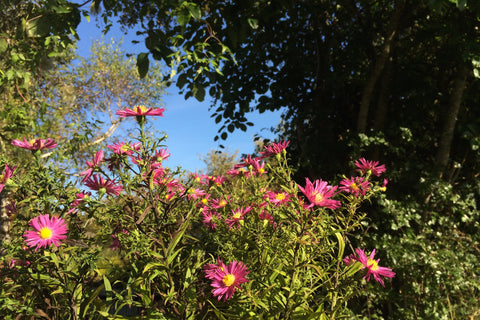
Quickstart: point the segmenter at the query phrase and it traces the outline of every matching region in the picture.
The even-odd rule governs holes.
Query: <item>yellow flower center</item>
[[[352,183],[350,186],[351,189],[355,191],[359,190],[359,188],[356,183]]]
[[[143,105],[138,105],[134,107],[134,111],[137,113],[143,113],[147,111],[149,109],[147,108]]]
[[[42,239],[48,239],[52,238],[53,232],[50,228],[46,227],[45,227],[41,229],[39,234]]]
[[[218,204],[220,207],[223,207],[227,205],[227,203],[225,199],[221,199]]]
[[[121,151],[125,152],[129,151],[130,147],[129,145],[125,144],[121,146],[120,149]]]
[[[226,274],[222,280],[222,281],[225,286],[229,287],[233,285],[235,281],[235,276],[232,274]]]
[[[367,260],[367,265],[371,267],[369,268],[373,271],[375,271],[379,269],[378,263],[374,260],[369,258]]]
[[[260,168],[257,170],[259,174],[262,174],[266,171],[262,168]]]
[[[233,217],[235,219],[239,219],[241,217],[241,213],[238,212],[234,214]]]
[[[280,201],[285,199],[287,197],[282,193],[280,193],[276,195],[275,198],[275,199]]]
[[[323,195],[319,193],[315,193],[314,196],[315,203],[319,203],[324,200],[322,199],[324,198]]]
[[[204,204],[207,204],[208,203],[208,199],[206,198],[204,198],[200,201]]]

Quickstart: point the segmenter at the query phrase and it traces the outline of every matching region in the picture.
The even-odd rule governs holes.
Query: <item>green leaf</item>
[[[3,38],[0,38],[0,53],[2,53],[6,51],[8,47],[8,44],[5,38],[1,37]]]
[[[258,19],[249,18],[248,20],[247,20],[249,24],[252,29],[257,29],[258,27]]]
[[[189,21],[190,19],[190,13],[186,14],[183,12],[182,12],[177,15],[177,22],[178,22],[180,26],[185,27]]]
[[[334,234],[337,238],[339,245],[338,258],[339,260],[343,259],[344,251],[345,247],[345,243],[343,238],[341,234],[338,232]]]
[[[149,62],[148,53],[139,53],[137,57],[137,67],[139,74],[140,78],[144,78],[147,75],[149,67]]]
[[[201,19],[201,12],[200,8],[197,4],[193,3],[189,3],[188,5],[188,9],[190,14],[193,18],[198,20]]]
[[[197,100],[201,102],[204,100],[206,92],[205,93],[205,88],[200,84],[194,84],[192,91],[193,95]]]

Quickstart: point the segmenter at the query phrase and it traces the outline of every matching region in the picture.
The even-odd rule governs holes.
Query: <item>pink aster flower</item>
[[[207,278],[212,280],[211,286],[213,287],[212,292],[214,297],[218,297],[218,301],[222,299],[225,301],[231,298],[234,294],[236,288],[240,287],[241,284],[248,282],[248,281],[245,277],[248,273],[246,265],[241,262],[238,262],[234,260],[229,264],[226,267],[220,259],[217,265],[213,264],[208,264],[204,269]]]
[[[123,188],[121,185],[117,185],[115,184],[115,180],[109,180],[111,179],[106,180],[98,174],[95,174],[86,181],[85,180],[85,185],[89,187],[90,189],[98,191],[101,191],[110,195],[119,195]]]
[[[268,146],[264,146],[264,148],[267,150],[260,152],[262,158],[264,158],[272,156],[276,154],[282,153],[288,146],[290,142],[291,141],[284,141],[277,143],[273,143]]]
[[[306,208],[310,208],[314,206],[318,206],[325,207],[332,209],[336,209],[341,205],[340,201],[335,200],[331,199],[336,193],[337,186],[329,186],[327,182],[320,180],[315,180],[313,184],[307,177],[306,179],[306,184],[305,188],[299,186],[299,188],[306,197],[310,201],[310,205],[307,205]]]
[[[170,155],[169,151],[165,148],[157,150],[156,150],[154,155],[152,156],[151,161],[153,161],[153,162],[166,160]]]
[[[215,211],[210,210],[208,207],[203,207],[201,211],[202,219],[203,223],[208,227],[212,229],[216,229],[217,228],[217,224],[221,219],[221,214]]]
[[[49,246],[53,244],[58,247],[61,243],[61,240],[66,239],[67,227],[65,220],[61,218],[55,217],[51,217],[47,214],[44,214],[32,219],[29,224],[35,229],[24,232],[24,236],[27,246],[32,247],[36,247],[35,252],[40,248]]]
[[[93,157],[92,162],[86,161],[86,163],[89,168],[85,171],[79,174],[81,176],[86,176],[82,179],[82,183],[83,182],[90,178],[94,171],[99,165],[102,161],[104,157],[104,154],[102,150],[99,150]]]
[[[217,199],[212,199],[211,202],[211,207],[215,209],[219,209],[224,207],[228,204],[229,198],[229,196],[228,196],[224,199],[225,198]]]
[[[242,207],[238,209],[234,210],[232,210],[232,214],[229,218],[225,220],[226,224],[229,226],[229,230],[235,226],[240,226],[240,221],[243,221],[246,214],[252,210],[252,207],[249,206],[245,208]]]
[[[30,141],[30,142],[25,139],[27,138],[23,138],[23,141],[16,139],[14,139],[11,143],[11,144],[25,149],[32,150],[41,150],[47,148],[47,149],[51,149],[55,148],[58,144],[53,140],[55,139],[48,138],[47,140],[43,139],[37,139]]]
[[[120,155],[124,154],[131,155],[136,151],[139,151],[141,148],[141,144],[140,142],[132,144],[126,144],[123,142],[117,142],[119,143],[115,143],[112,145],[107,145],[107,148],[111,149],[115,154]]]
[[[16,165],[15,167],[11,167],[10,164],[6,164],[3,172],[1,176],[0,174],[0,192],[2,191],[4,187],[7,182],[13,175],[13,173],[16,168]]]
[[[158,108],[160,109],[152,108],[148,108],[142,105],[138,105],[133,107],[133,110],[127,108],[123,110],[117,110],[116,114],[121,118],[126,117],[147,116],[163,116],[164,108]]]
[[[87,192],[83,191],[82,192],[75,194],[76,198],[70,205],[71,208],[70,209],[67,213],[68,214],[70,214],[76,211],[76,209],[80,204],[91,196],[91,192]]]
[[[355,166],[358,168],[357,171],[361,172],[363,175],[372,174],[376,176],[380,176],[382,173],[386,171],[385,165],[379,165],[379,161],[368,161],[364,159],[366,158],[361,158],[355,162]]]
[[[369,281],[371,275],[373,275],[374,279],[378,282],[383,286],[384,286],[383,278],[382,280],[381,275],[388,278],[392,278],[395,276],[395,272],[394,272],[389,268],[379,266],[378,263],[381,259],[374,260],[375,248],[372,252],[368,258],[363,250],[357,247],[356,251],[357,255],[356,260],[362,263],[365,266],[363,267],[368,269],[367,273],[364,278]]]
[[[279,192],[267,191],[265,195],[265,198],[268,199],[269,202],[276,205],[277,206],[287,203],[290,201],[290,194],[287,194],[289,193],[283,191]]]
[[[370,191],[370,185],[368,181],[363,177],[351,177],[350,179],[346,178],[341,181],[340,184],[339,190],[346,191],[344,192],[350,193],[357,197],[360,195],[365,195],[365,194],[369,189]]]

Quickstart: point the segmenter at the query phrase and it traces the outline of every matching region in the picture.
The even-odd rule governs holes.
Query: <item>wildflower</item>
[[[299,186],[299,188],[302,192],[308,199],[310,201],[310,205],[307,205],[306,208],[310,208],[314,206],[318,206],[325,207],[332,209],[336,209],[341,205],[340,201],[329,199],[336,194],[335,192],[338,186],[329,186],[327,182],[320,180],[315,180],[313,184],[307,177],[306,179],[306,184],[305,188]]]
[[[154,152],[156,153],[151,157],[151,159],[153,162],[166,160],[169,156],[170,158],[170,154],[166,148],[162,148],[164,149],[160,149]]]
[[[268,200],[269,202],[278,206],[282,204],[288,203],[290,200],[290,194],[284,191],[280,192],[267,191],[265,196]]]
[[[16,166],[14,167],[12,167],[8,164],[6,164],[2,175],[0,175],[0,192],[2,191],[4,187],[7,182],[13,175],[13,173],[16,168]]]
[[[208,227],[212,229],[216,229],[217,227],[216,221],[217,223],[221,218],[221,214],[215,211],[211,211],[208,207],[203,207],[201,211],[202,219],[203,223]]]
[[[120,155],[125,154],[130,155],[134,154],[132,153],[141,149],[141,143],[127,144],[123,142],[117,142],[119,143],[115,143],[112,145],[107,145],[107,148],[111,149],[115,154]]]
[[[212,199],[211,202],[211,207],[215,209],[219,209],[225,207],[228,203],[229,197],[228,195],[226,199],[223,198],[219,199]]]
[[[133,107],[133,111],[132,109],[125,108],[124,110],[117,110],[116,114],[121,118],[125,117],[150,116],[163,116],[164,108],[158,108],[160,109],[152,108],[148,108],[143,105],[137,105]]]
[[[260,152],[261,156],[261,158],[265,158],[268,157],[281,153],[286,149],[290,142],[291,141],[281,141],[283,142],[276,143],[272,143],[272,144],[268,146],[264,146],[264,148],[267,150],[265,151]]]
[[[234,294],[237,287],[249,281],[244,277],[249,273],[245,264],[234,260],[226,266],[221,260],[217,260],[217,264],[208,264],[204,267],[204,271],[206,274],[206,278],[212,280],[211,286],[213,287],[212,292],[214,297],[218,297],[218,301],[222,299],[225,301],[231,298]]]
[[[346,178],[341,181],[339,189],[346,192],[350,193],[357,197],[361,194],[361,195],[365,195],[366,192],[370,189],[370,185],[368,181],[363,177],[351,177],[350,179]]]
[[[364,277],[368,282],[372,274],[374,278],[377,282],[379,282],[383,287],[384,285],[383,279],[380,277],[383,276],[389,278],[393,278],[396,274],[389,268],[379,266],[378,263],[381,259],[374,260],[375,248],[368,258],[363,249],[358,248],[356,249],[357,257],[355,259],[360,262],[368,269],[367,273]]]
[[[82,191],[82,192],[75,194],[76,198],[70,205],[71,209],[66,213],[69,214],[75,211],[77,206],[79,206],[79,204],[87,199],[91,196],[91,193],[89,192]]]
[[[229,229],[233,228],[235,225],[240,226],[242,220],[243,223],[244,217],[245,215],[253,209],[249,206],[245,208],[242,207],[236,210],[232,210],[232,214],[230,218],[226,219],[225,221],[229,227]]]
[[[26,244],[30,247],[36,247],[35,251],[42,247],[46,248],[48,246],[53,245],[57,246],[62,243],[60,241],[66,238],[67,228],[66,222],[62,218],[52,217],[50,218],[48,214],[44,214],[32,219],[29,224],[34,228],[34,231],[30,230],[25,232],[24,235]]]
[[[89,168],[85,171],[79,174],[81,176],[85,176],[82,180],[82,182],[84,182],[88,179],[89,179],[92,174],[97,167],[98,169],[99,164],[100,164],[104,157],[104,154],[102,150],[99,150],[93,157],[92,162],[87,161],[86,163]]]
[[[53,139],[49,138],[47,140],[43,139],[36,139],[31,141],[27,141],[26,138],[23,138],[23,141],[16,139],[14,139],[11,143],[11,144],[25,149],[32,150],[41,150],[47,148],[47,149],[51,149],[56,148],[57,144]]]
[[[384,172],[386,171],[385,165],[379,165],[379,161],[368,161],[364,159],[366,158],[362,158],[354,162],[358,169],[356,170],[360,172],[364,175],[367,175],[372,174],[378,177],[379,176]]]
[[[196,200],[201,196],[206,195],[206,193],[204,190],[196,188],[189,188],[187,192],[187,196],[188,200],[191,200],[192,198],[195,200]]]
[[[121,185],[117,185],[115,184],[115,180],[109,180],[111,179],[106,180],[101,177],[100,175],[96,174],[91,177],[85,182],[85,185],[89,187],[90,189],[109,194],[110,195],[119,195],[123,188]]]
[[[10,269],[14,269],[17,266],[23,267],[21,266],[28,267],[31,263],[29,261],[25,260],[17,259],[13,258],[10,262]]]

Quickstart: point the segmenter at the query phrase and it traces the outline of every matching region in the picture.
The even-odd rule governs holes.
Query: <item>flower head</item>
[[[98,168],[99,165],[102,161],[104,157],[104,154],[102,150],[99,150],[93,157],[92,162],[87,161],[86,163],[89,168],[85,171],[79,174],[79,175],[83,176],[84,175],[85,176],[82,181],[83,182],[90,178],[90,177],[96,168]]]
[[[4,187],[7,182],[13,175],[13,173],[16,168],[16,166],[14,167],[12,167],[8,164],[6,164],[3,172],[0,176],[0,192],[2,191]]]
[[[265,198],[268,199],[269,202],[276,205],[277,206],[290,202],[290,197],[291,195],[284,191],[279,192],[267,191],[265,195]]]
[[[31,141],[27,141],[26,138],[23,138],[23,141],[16,139],[14,139],[11,143],[11,144],[25,149],[34,150],[39,150],[47,148],[47,149],[51,149],[56,148],[57,144],[54,139],[48,138],[47,140],[43,139],[36,139]]]
[[[339,190],[346,191],[344,192],[350,193],[357,197],[360,195],[365,195],[365,194],[369,189],[370,191],[370,185],[368,181],[363,177],[351,177],[350,179],[344,178],[340,183],[340,185]]]
[[[307,177],[306,179],[306,184],[305,188],[299,186],[299,188],[306,197],[310,201],[310,205],[307,205],[306,208],[310,208],[314,206],[318,206],[325,207],[332,209],[336,209],[341,205],[340,201],[335,200],[331,199],[336,193],[337,186],[329,186],[327,182],[320,180],[315,180],[313,184]]]
[[[30,247],[36,247],[35,251],[42,247],[46,248],[48,246],[52,245],[58,246],[62,240],[66,238],[67,228],[66,222],[62,218],[52,217],[50,218],[48,214],[44,214],[32,219],[29,224],[35,229],[24,232],[24,236],[26,244]]]
[[[229,227],[229,229],[233,228],[236,224],[236,226],[240,226],[240,222],[244,220],[244,216],[253,209],[249,206],[245,208],[242,207],[238,209],[234,210],[232,210],[232,215],[227,219],[225,221]]]
[[[394,272],[389,268],[379,266],[378,263],[380,259],[375,260],[374,258],[375,252],[375,248],[371,253],[368,258],[363,250],[357,247],[356,251],[357,255],[356,260],[362,263],[365,266],[363,267],[368,269],[367,273],[364,277],[368,282],[372,274],[374,278],[377,282],[379,282],[383,287],[384,285],[383,279],[380,277],[383,276],[388,278],[392,278],[395,276],[395,272]]]
[[[260,152],[262,158],[264,158],[272,156],[276,154],[282,153],[288,146],[290,142],[291,141],[282,141],[278,143],[272,143],[271,145],[263,147],[265,148],[265,151]]]
[[[246,265],[241,262],[233,260],[230,264],[226,265],[223,263],[221,259],[217,259],[217,264],[208,264],[204,267],[204,271],[208,279],[212,280],[211,286],[213,287],[212,292],[215,297],[219,300],[223,299],[225,301],[231,298],[234,294],[237,287],[248,281],[245,277],[248,273]]]
[[[358,168],[357,171],[361,172],[363,175],[372,174],[378,177],[379,176],[384,172],[386,171],[385,165],[379,165],[379,161],[368,161],[364,158],[361,158],[355,162],[355,166]]]
[[[121,118],[126,117],[148,116],[163,116],[164,108],[158,108],[160,109],[152,108],[148,108],[143,105],[137,105],[133,107],[133,111],[132,109],[125,108],[124,110],[117,110],[116,114]]]
[[[86,181],[85,180],[85,185],[89,187],[90,189],[98,191],[101,191],[110,195],[119,195],[123,188],[121,185],[117,185],[115,184],[115,180],[106,180],[98,174],[95,174]]]

